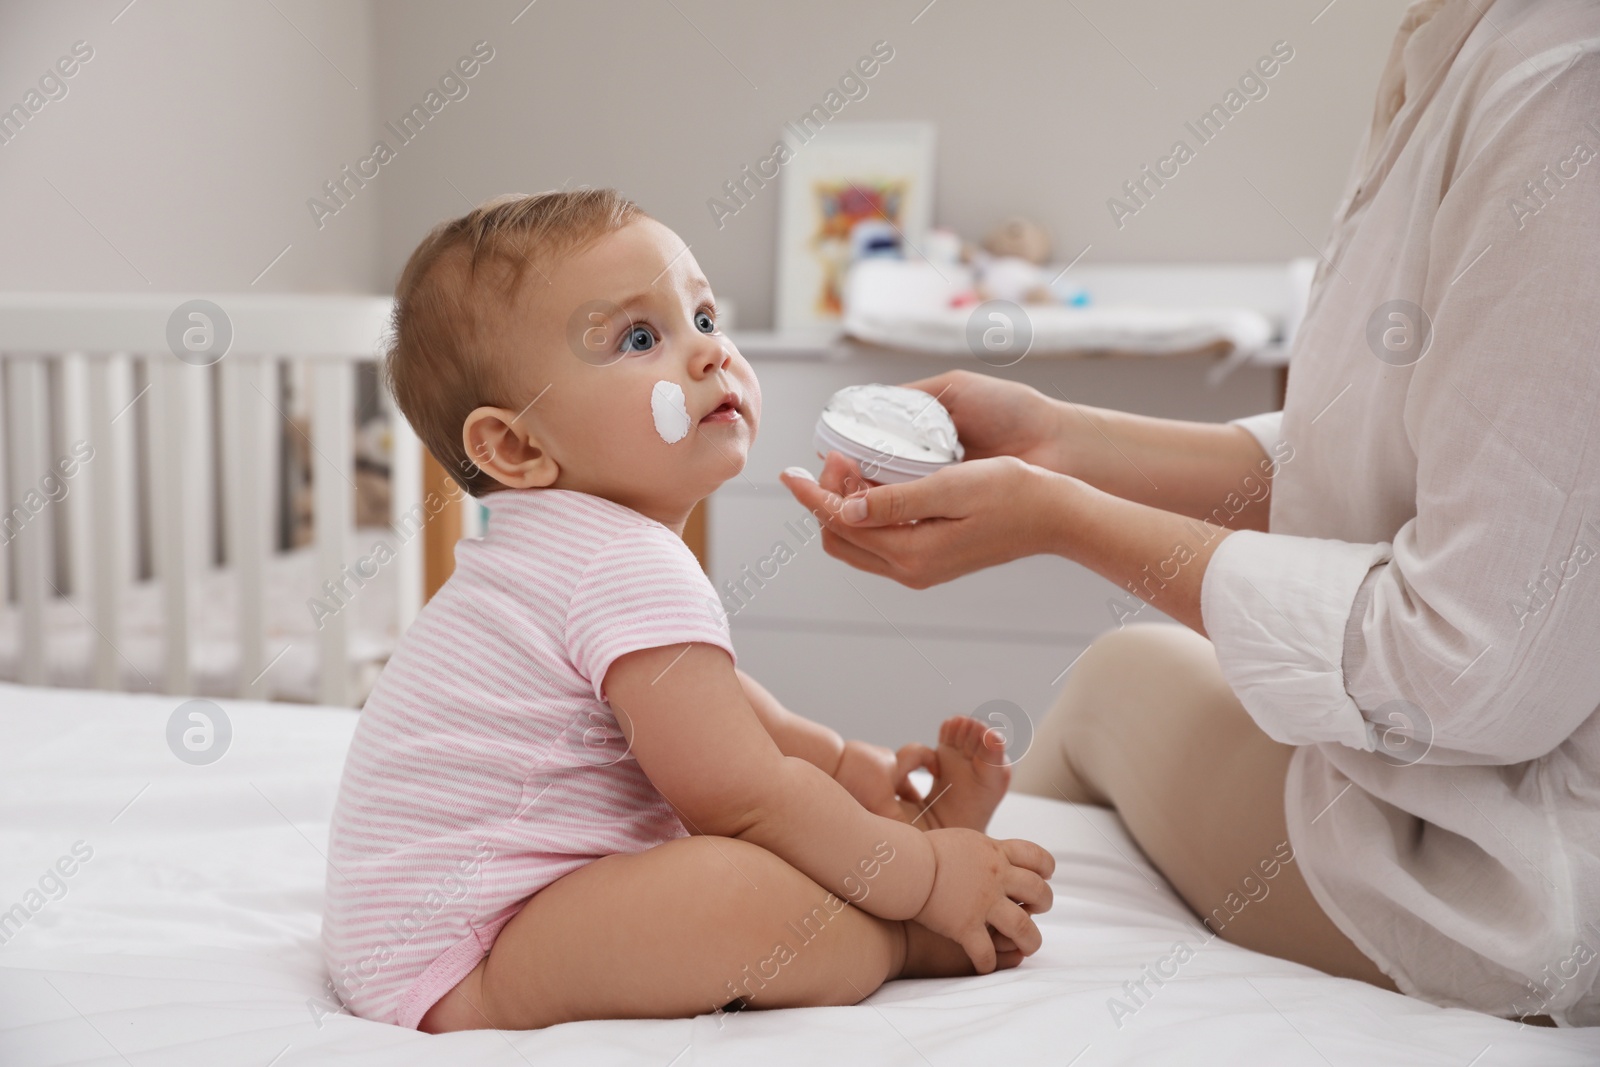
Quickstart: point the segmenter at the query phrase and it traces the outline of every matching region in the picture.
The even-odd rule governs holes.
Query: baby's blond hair
[[[505,487],[473,463],[462,442],[463,423],[472,410],[485,404],[518,410],[531,399],[512,370],[520,354],[509,345],[518,295],[524,282],[543,286],[555,261],[647,215],[635,204],[612,189],[585,189],[576,191],[505,195],[489,200],[463,216],[438,224],[411,254],[397,286],[385,370],[395,401],[432,455],[468,493],[478,497]]]

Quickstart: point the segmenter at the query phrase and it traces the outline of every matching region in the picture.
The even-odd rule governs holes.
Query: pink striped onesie
[[[323,931],[324,958],[345,1006],[360,1017],[411,1027],[487,954],[498,933],[531,895],[575,869],[608,854],[639,852],[687,833],[630,754],[601,688],[609,664],[628,651],[700,641],[733,652],[728,626],[709,581],[686,544],[661,523],[607,499],[568,490],[538,489],[490,493],[487,537],[458,544],[456,571],[406,632],[363,709],[345,764],[332,821]]]

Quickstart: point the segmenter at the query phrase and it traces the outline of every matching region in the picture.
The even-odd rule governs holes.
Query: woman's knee
[[[1123,762],[1128,751],[1149,743],[1149,737],[1177,732],[1188,708],[1226,692],[1209,641],[1186,627],[1168,623],[1138,623],[1107,632],[1094,640],[1072,668],[1053,706],[1038,730],[1037,742],[1044,752],[1032,768],[1019,768],[1017,789],[1042,795],[1063,795],[1070,799],[1114,806],[1108,765]],[[1219,693],[1204,694],[1206,687],[1219,687]]]
[[[1103,634],[1092,643],[1074,669],[1062,691],[1061,710],[1077,730],[1098,733],[1142,725],[1152,717],[1170,722],[1170,716],[1196,704],[1197,699],[1232,694],[1219,670],[1210,640],[1188,628],[1177,624],[1138,623]]]
[[[1088,666],[1087,674],[1102,671],[1124,679],[1144,676],[1141,672],[1165,672],[1175,664],[1189,665],[1199,659],[1214,658],[1209,640],[1188,627],[1171,622],[1141,622],[1127,625],[1100,635],[1089,646],[1074,673]]]

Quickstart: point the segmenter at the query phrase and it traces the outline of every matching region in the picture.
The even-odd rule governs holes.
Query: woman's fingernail
[[[845,500],[840,513],[846,522],[856,523],[866,519],[868,511],[867,503],[864,497],[853,497]]]
[[[783,473],[795,477],[804,479],[815,483],[818,479],[809,470],[801,466],[791,466],[784,469]]]

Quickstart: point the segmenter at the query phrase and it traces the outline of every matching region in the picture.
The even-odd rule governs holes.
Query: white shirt
[[[1600,472],[1600,3],[1575,0],[1425,0],[1408,9],[1380,85],[1374,120],[1320,263],[1295,346],[1284,411],[1238,420],[1268,449],[1290,455],[1275,474],[1268,532],[1239,531],[1221,541],[1202,583],[1202,616],[1225,676],[1254,719],[1274,739],[1297,745],[1285,791],[1289,831],[1303,875],[1330,918],[1409,995],[1501,1015],[1548,1014],[1564,1025],[1600,1024]],[[1410,300],[1428,317],[1390,305]]]

